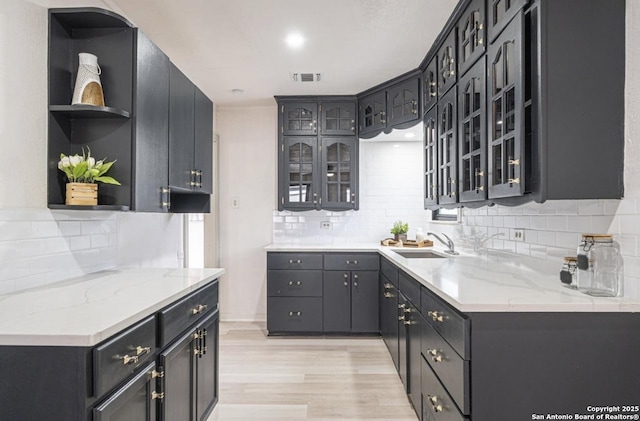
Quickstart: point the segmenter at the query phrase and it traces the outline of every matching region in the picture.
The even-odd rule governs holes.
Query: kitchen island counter
[[[27,290],[0,296],[0,345],[29,346],[93,346],[134,323],[220,277],[225,269],[159,269],[153,268],[102,271]]]

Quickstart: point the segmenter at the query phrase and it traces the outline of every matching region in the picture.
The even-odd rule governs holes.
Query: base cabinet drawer
[[[470,342],[469,338],[470,334],[470,323],[469,319],[460,314],[449,305],[445,303],[426,288],[422,286],[421,291],[421,311],[426,319],[433,327],[455,350],[464,359],[470,359]]]
[[[320,270],[309,270],[305,271],[299,270],[269,270],[267,275],[268,283],[267,288],[268,296],[286,296],[293,297],[312,296],[321,297],[323,293],[323,272]]]
[[[93,421],[121,421],[125,420],[148,421],[156,421],[156,399],[160,397],[156,391],[156,380],[154,373],[156,366],[155,361],[146,366],[134,377],[100,404],[93,409]]]
[[[139,323],[117,335],[113,338],[93,349],[94,396],[99,397],[124,380],[152,357],[156,350],[156,324],[154,316],[150,316]]]
[[[267,268],[271,270],[275,269],[284,270],[308,270],[312,269],[319,270],[323,270],[323,255],[316,253],[291,253],[279,252],[277,253],[271,252],[267,254]]]
[[[423,358],[422,363],[422,421],[464,421],[469,419],[461,414],[440,382],[425,360]]]
[[[379,270],[380,261],[378,253],[330,253],[324,255],[324,270],[342,270],[346,271],[363,270]]]
[[[208,285],[195,291],[167,308],[163,309],[158,313],[159,339],[160,346],[163,347],[167,345],[190,326],[200,320],[218,307],[218,280]]]
[[[323,303],[321,297],[268,297],[267,306],[267,311],[269,315],[267,325],[267,329],[271,332],[322,332],[323,326],[323,316],[322,309]]]
[[[469,374],[469,361],[461,358],[453,349],[436,331],[429,323],[424,322],[421,326],[422,354],[430,366],[447,390],[463,414],[470,414]]]

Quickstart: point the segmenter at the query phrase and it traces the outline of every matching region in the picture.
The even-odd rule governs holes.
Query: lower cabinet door
[[[408,369],[408,345],[407,326],[403,323],[406,319],[405,312],[409,305],[409,301],[400,292],[399,294],[397,310],[398,340],[398,371],[406,391],[409,392],[409,387],[408,378],[409,374]]]
[[[379,332],[379,303],[377,298],[378,294],[378,271],[353,271],[352,276],[351,299],[351,332],[366,333]]]
[[[217,311],[203,321],[200,326],[202,337],[201,351],[196,359],[197,370],[196,371],[196,382],[197,386],[196,399],[196,419],[199,421],[205,421],[213,409],[218,400],[219,395],[218,372],[218,341],[219,319],[219,312]]]
[[[421,364],[422,360],[421,349],[421,324],[423,321],[418,310],[414,306],[410,305],[411,312],[407,314],[407,318],[411,318],[405,322],[410,323],[407,327],[408,335],[408,353],[409,387],[409,397],[417,413],[420,414],[421,410],[421,391],[422,387],[421,380]]]
[[[323,271],[323,330],[328,333],[339,332],[349,332],[351,328],[351,317],[350,313],[351,303],[351,273],[348,271]]]
[[[394,285],[384,276],[381,276],[382,286],[381,290],[382,294],[380,306],[381,306],[381,313],[380,317],[381,331],[383,338],[392,358],[397,371],[399,370],[398,349],[398,292]]]
[[[181,337],[161,353],[159,357],[159,363],[164,369],[164,398],[160,407],[161,416],[160,421],[172,421],[176,420],[187,421],[194,420],[194,409],[195,365],[197,356],[195,355],[197,339],[195,330],[189,330],[189,332]]]
[[[127,383],[111,395],[103,402],[93,409],[93,421],[156,421],[156,415],[156,380],[153,375],[156,366],[155,361],[147,365]]]

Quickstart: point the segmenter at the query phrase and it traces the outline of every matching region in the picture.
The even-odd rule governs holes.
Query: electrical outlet
[[[237,197],[232,197],[231,200],[231,204],[232,208],[236,209],[239,208],[239,198]]]
[[[332,225],[330,221],[321,221],[320,223],[320,227],[321,229],[325,229],[330,230],[332,227]]]
[[[512,240],[518,242],[524,242],[524,229],[513,229],[512,232]]]

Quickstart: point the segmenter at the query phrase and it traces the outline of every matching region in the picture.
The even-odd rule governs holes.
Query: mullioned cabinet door
[[[317,135],[318,111],[318,107],[317,103],[311,103],[294,102],[290,103],[281,104],[282,124],[281,129],[281,133],[286,136],[292,136]]]
[[[489,199],[521,196],[524,192],[525,181],[523,178],[525,173],[524,107],[523,95],[524,81],[523,67],[524,61],[522,44],[524,37],[523,13],[519,13],[504,30],[489,48],[487,56],[488,62],[487,107],[489,115],[488,140],[488,195]]]

